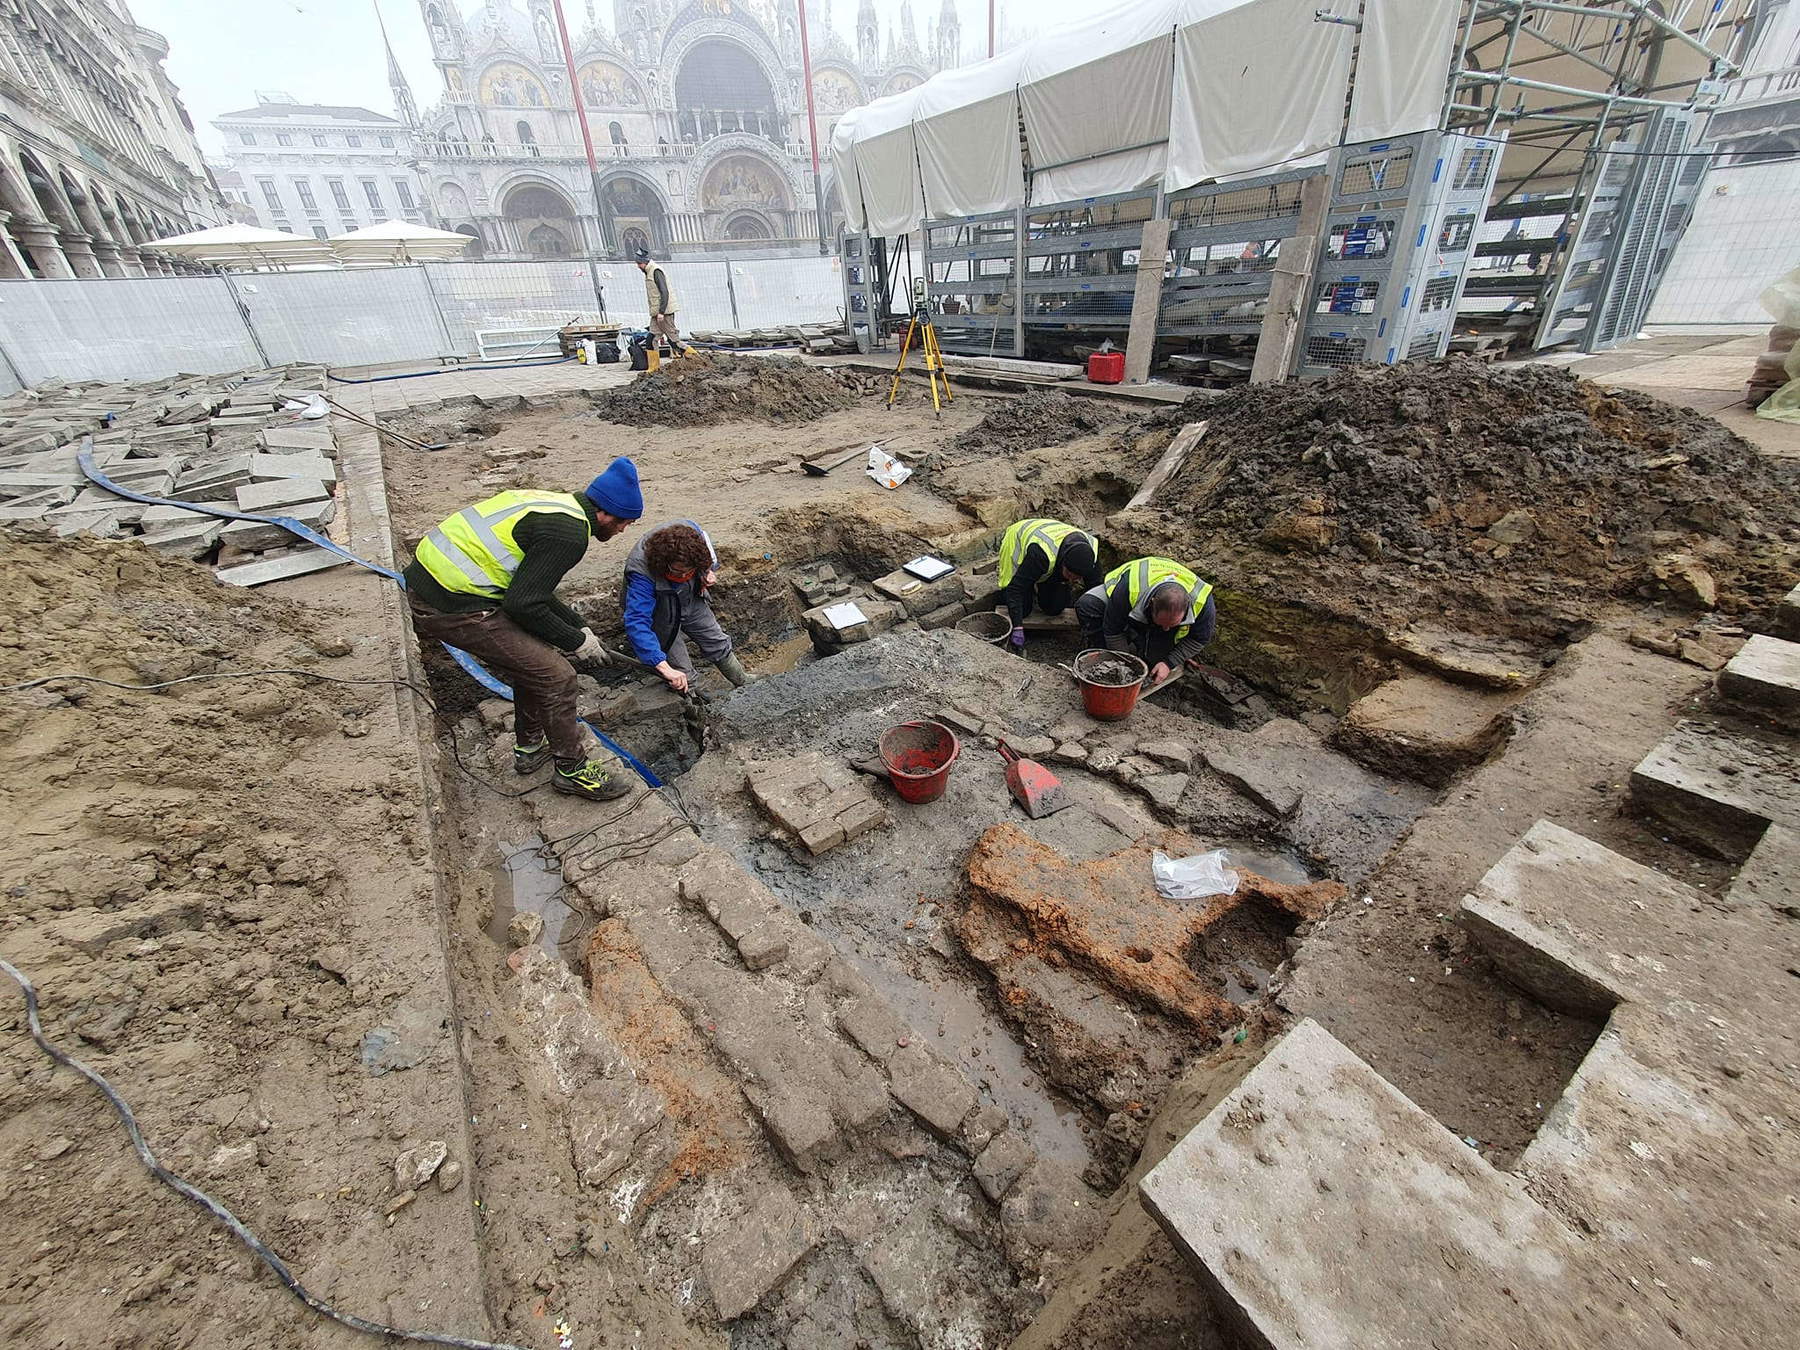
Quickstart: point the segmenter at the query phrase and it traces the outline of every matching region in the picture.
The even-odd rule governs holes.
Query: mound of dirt
[[[1769,460],[1714,420],[1633,391],[1612,391],[1549,366],[1494,368],[1466,358],[1359,368],[1317,382],[1256,386],[1184,405],[1188,418],[1208,420],[1206,437],[1154,505],[1178,519],[1194,556],[1214,561],[1256,543],[1273,576],[1301,594],[1353,596],[1425,614],[1505,613],[1512,599],[1586,613],[1596,598],[1630,594],[1739,613],[1767,607],[1793,584],[1800,484],[1795,466]],[[1380,589],[1368,586],[1370,564],[1385,581]]]
[[[742,419],[778,424],[807,423],[854,404],[862,383],[833,369],[810,366],[794,357],[749,358],[714,354],[689,356],[665,362],[658,371],[640,374],[628,385],[593,396],[595,414],[603,421],[629,425],[704,426]]]
[[[1011,458],[1045,446],[1062,444],[1103,430],[1122,421],[1122,415],[1115,407],[1095,399],[1077,397],[1058,391],[1034,391],[999,403],[976,424],[956,439],[952,446],[953,451]]]

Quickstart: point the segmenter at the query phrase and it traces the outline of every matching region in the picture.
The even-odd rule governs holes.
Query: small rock
[[[1679,654],[1682,659],[1710,671],[1721,670],[1728,662],[1728,658],[1697,641],[1684,639],[1679,642]]]
[[[1188,746],[1173,740],[1159,740],[1141,743],[1138,747],[1138,753],[1173,769],[1184,771],[1189,768],[1192,760],[1192,752]]]
[[[347,973],[351,959],[349,948],[341,946],[320,949],[312,955],[311,964],[342,982],[347,982]]]
[[[416,1198],[416,1192],[409,1190],[401,1193],[391,1198],[384,1207],[384,1213],[390,1220],[402,1210],[412,1204]]]
[[[1123,760],[1117,750],[1103,746],[1089,751],[1087,759],[1087,767],[1096,773],[1109,773],[1115,771]]]
[[[394,1168],[397,1183],[402,1190],[413,1190],[430,1181],[447,1159],[448,1150],[444,1140],[431,1140],[404,1151],[395,1159]]]
[[[1652,575],[1679,601],[1710,610],[1715,606],[1717,598],[1717,582],[1696,557],[1688,554],[1677,553],[1662,556],[1651,563]]]
[[[328,1216],[328,1208],[325,1200],[315,1197],[308,1197],[289,1207],[284,1216],[289,1222],[301,1224],[313,1224],[323,1222]]]
[[[214,1152],[205,1165],[206,1174],[211,1178],[218,1178],[238,1172],[257,1164],[259,1153],[258,1145],[253,1141],[246,1141],[235,1144],[223,1146]]]
[[[463,1175],[463,1167],[459,1162],[452,1160],[446,1162],[439,1168],[435,1179],[440,1192],[448,1193],[454,1191],[461,1183]]]
[[[59,1136],[44,1142],[37,1150],[36,1155],[39,1162],[46,1162],[62,1156],[75,1147],[74,1140],[65,1136]]]
[[[1008,738],[1008,744],[1021,755],[1030,758],[1040,758],[1050,755],[1056,748],[1055,741],[1048,737],[1038,736],[1019,736]]]
[[[991,1200],[999,1202],[1034,1160],[1032,1151],[1022,1138],[1015,1134],[1009,1133],[997,1137],[977,1158],[972,1169],[975,1179]]]
[[[532,946],[540,940],[545,929],[545,922],[540,914],[529,912],[515,914],[508,923],[507,932],[508,945],[514,949]]]
[[[1071,740],[1059,745],[1051,753],[1049,757],[1052,762],[1078,766],[1086,765],[1089,757],[1086,748],[1078,741]]]
[[[1490,526],[1486,532],[1487,537],[1502,545],[1517,545],[1525,542],[1536,536],[1538,529],[1534,517],[1529,510],[1516,509],[1508,512]]]

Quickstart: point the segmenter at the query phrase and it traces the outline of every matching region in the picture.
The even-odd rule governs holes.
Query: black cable
[[[37,990],[30,980],[8,961],[0,957],[0,969],[19,985],[25,996],[29,1034],[43,1052],[56,1063],[75,1070],[99,1090],[122,1121],[141,1163],[160,1181],[219,1220],[272,1271],[286,1289],[312,1310],[341,1324],[367,1334],[462,1348],[466,1350],[525,1350],[519,1346],[439,1333],[401,1329],[340,1311],[301,1284],[282,1259],[257,1237],[232,1211],[204,1191],[164,1167],[149,1148],[132,1110],[101,1074],[57,1047],[44,1035],[39,1017]]]

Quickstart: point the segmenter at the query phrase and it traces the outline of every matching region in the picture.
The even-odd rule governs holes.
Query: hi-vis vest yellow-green
[[[1199,580],[1190,570],[1167,558],[1146,557],[1122,564],[1107,574],[1104,585],[1108,596],[1122,580],[1127,586],[1131,620],[1147,626],[1151,621],[1148,612],[1148,600],[1151,593],[1164,582],[1177,581],[1187,593],[1188,605],[1184,621],[1173,630],[1173,641],[1179,642],[1186,636],[1203,609],[1212,591],[1212,586]]]
[[[1002,590],[1009,585],[1030,548],[1035,544],[1043,547],[1052,570],[1063,543],[1073,534],[1085,537],[1097,558],[1098,543],[1094,536],[1071,525],[1051,518],[1034,518],[1016,522],[1003,533],[999,547],[998,585]]]
[[[505,593],[522,559],[524,549],[513,540],[513,531],[520,519],[530,512],[549,512],[574,516],[587,524],[587,515],[574,494],[511,490],[500,493],[446,518],[420,542],[415,558],[437,582],[450,592],[498,597]]]

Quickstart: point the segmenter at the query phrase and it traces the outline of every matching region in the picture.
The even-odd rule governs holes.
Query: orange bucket
[[[1085,710],[1089,716],[1102,721],[1123,720],[1132,712],[1149,669],[1144,661],[1133,654],[1100,649],[1091,649],[1077,655],[1072,668],[1081,690]],[[1121,663],[1137,677],[1124,682],[1113,678],[1103,679],[1091,678],[1084,671],[1112,662]]]

